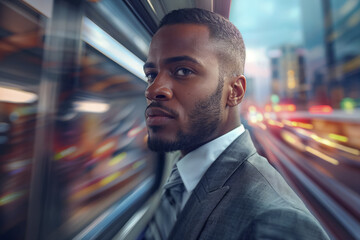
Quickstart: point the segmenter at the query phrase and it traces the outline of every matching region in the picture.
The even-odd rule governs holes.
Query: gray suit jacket
[[[247,130],[229,146],[209,168],[191,195],[169,236],[169,240],[216,239],[226,240],[235,239],[317,239],[329,239],[318,222],[307,209],[299,198],[292,190],[277,171],[270,165],[266,159],[258,155]]]

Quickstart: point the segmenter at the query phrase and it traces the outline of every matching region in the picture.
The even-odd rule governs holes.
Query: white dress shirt
[[[244,126],[240,124],[240,126],[225,134],[203,145],[191,152],[187,154],[181,159],[176,163],[178,169],[182,180],[185,186],[185,190],[183,194],[182,201],[182,208],[183,208],[190,196],[192,192],[199,182],[202,177],[210,166],[231,143],[245,131]]]

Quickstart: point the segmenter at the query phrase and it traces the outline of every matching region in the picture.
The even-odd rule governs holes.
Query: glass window
[[[156,189],[161,174],[161,167],[158,163],[159,156],[147,150],[147,134],[144,116],[146,104],[144,93],[146,86],[145,78],[142,68],[150,37],[139,23],[133,23],[136,19],[127,8],[116,9],[117,17],[99,17],[109,1],[104,5],[95,2],[87,3],[80,1],[54,1],[55,10],[49,19],[33,8],[20,1],[1,1],[0,6],[0,189],[0,239],[67,239],[75,237],[82,239],[89,235],[111,238],[142,205]],[[105,31],[85,17],[84,4],[95,6],[91,13],[97,20],[102,19],[101,26],[107,27]],[[126,18],[129,23],[125,29],[135,29],[131,36],[129,32],[121,32],[121,27],[111,28],[113,21]],[[119,42],[122,38],[126,44],[127,48]]]
[[[157,171],[156,155],[149,152],[146,143],[147,132],[144,117],[144,113],[146,104],[143,95],[145,88],[145,83],[126,70],[103,55],[88,44],[85,43],[81,60],[81,68],[78,87],[63,100],[60,107],[55,128],[54,163],[54,182],[59,198],[55,204],[58,214],[52,214],[59,218],[60,225],[53,234],[61,234],[65,237],[78,232],[88,226],[90,222],[101,215],[104,216],[108,209],[120,204],[132,193],[141,190],[137,198],[132,199],[133,204],[145,195],[154,185]],[[130,210],[123,206],[122,211]],[[128,204],[129,209],[132,204]]]

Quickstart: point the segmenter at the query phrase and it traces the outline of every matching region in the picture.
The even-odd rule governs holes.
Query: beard
[[[161,152],[169,152],[179,150],[191,150],[195,149],[210,140],[209,138],[212,136],[214,130],[219,126],[221,119],[220,120],[221,112],[221,99],[224,82],[222,79],[220,79],[216,90],[209,96],[205,99],[201,100],[197,102],[192,110],[189,114],[189,131],[185,132],[181,130],[177,131],[176,138],[174,141],[168,141],[157,138],[151,138],[149,133],[148,142],[148,146],[152,151]],[[152,131],[155,132],[162,127],[160,126],[158,127],[152,127]]]

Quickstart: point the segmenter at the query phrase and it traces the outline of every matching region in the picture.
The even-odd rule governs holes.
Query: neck
[[[207,141],[203,142],[202,143],[192,147],[188,149],[186,149],[180,150],[181,154],[181,158],[185,156],[187,154],[193,151],[207,143],[213,141],[213,140],[226,134],[231,131],[240,126],[240,121],[236,124],[232,125],[232,127],[227,127],[225,132],[221,132],[213,137],[208,139]]]

